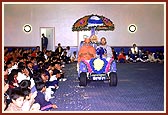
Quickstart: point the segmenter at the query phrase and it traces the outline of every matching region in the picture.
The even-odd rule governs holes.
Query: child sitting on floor
[[[20,87],[16,87],[18,88],[13,88],[11,91],[10,97],[12,102],[11,102],[6,110],[7,111],[22,111],[22,108],[24,100],[24,96],[22,92]]]
[[[30,109],[32,106],[35,100],[34,99],[36,95],[32,95],[31,90],[32,89],[25,88],[21,90],[23,91],[22,92],[24,95],[24,102],[22,108],[23,111],[30,111]]]
[[[57,108],[57,106],[56,105],[51,103],[50,101],[46,101],[45,96],[45,94],[44,94],[46,90],[46,87],[44,82],[35,82],[36,87],[37,91],[37,96],[35,98],[35,103],[38,103],[40,106],[40,110],[43,111],[47,111],[52,109],[53,108]]]

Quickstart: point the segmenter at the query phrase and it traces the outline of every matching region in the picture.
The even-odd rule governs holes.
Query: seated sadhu
[[[96,57],[96,51],[94,47],[90,45],[90,40],[91,42],[90,38],[85,38],[83,46],[81,47],[78,53],[78,63],[82,60],[89,60]]]

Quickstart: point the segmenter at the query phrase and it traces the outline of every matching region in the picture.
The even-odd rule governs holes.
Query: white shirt
[[[44,56],[47,61],[48,57],[45,53],[44,55]]]
[[[30,80],[30,76],[26,76],[26,75],[20,72],[18,72],[18,75],[17,78],[19,84],[22,80]]]
[[[136,48],[131,48],[132,55],[133,54],[135,54],[135,51],[137,55],[138,51],[138,47],[134,47]]]
[[[67,54],[67,57],[71,57],[72,54],[70,50],[66,50]]]
[[[8,70],[8,76],[10,74],[13,69],[18,69],[18,66],[16,64],[14,65],[10,68],[6,69]]]
[[[51,76],[49,81],[52,81],[57,80],[56,75],[53,75]]]

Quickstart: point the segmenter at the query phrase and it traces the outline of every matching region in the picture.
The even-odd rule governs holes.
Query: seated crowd
[[[59,81],[66,81],[66,78],[64,76],[65,70],[63,69],[65,65],[70,63],[80,61],[77,57],[77,53],[75,50],[72,54],[69,45],[64,49],[62,48],[60,42],[56,48],[55,52],[46,50],[44,47],[41,52],[38,45],[35,50],[29,49],[25,50],[21,48],[15,48],[11,51],[8,51],[8,47],[4,49],[4,105],[4,111],[47,111],[57,107],[57,105],[50,102],[50,98],[55,98],[53,95],[59,87]],[[137,61],[144,62],[153,62],[164,63],[164,57],[163,52],[151,52],[148,50],[144,51],[142,48],[140,51],[134,43],[133,48],[130,48],[128,52],[125,52],[123,47],[118,55],[113,47],[111,50],[111,53],[113,57],[117,62],[122,63],[139,62]],[[79,56],[84,53],[79,51]],[[103,38],[102,41],[107,39]]]
[[[15,48],[11,51],[8,51],[8,47],[4,49],[4,105],[4,111],[47,111],[52,109],[53,108],[57,108],[57,105],[50,102],[50,98],[55,98],[53,94],[54,94],[59,87],[59,82],[62,81],[66,81],[66,78],[64,77],[65,69],[64,71],[65,64],[71,63],[72,62],[77,61],[76,51],[72,54],[68,51],[70,47],[69,46],[65,49],[62,50],[61,55],[59,51],[59,50],[54,52],[46,50],[45,47],[41,52],[39,46],[37,46],[35,50],[29,49]]]
[[[139,62],[150,62],[163,63],[164,61],[164,56],[163,51],[156,50],[156,52],[153,52],[147,49],[148,50],[144,50],[142,47],[139,51],[138,49],[136,45],[137,44],[133,44],[133,47],[128,50],[128,52],[125,52],[123,47],[122,49],[121,47],[121,49],[118,55],[117,54],[115,50],[114,49],[113,47],[112,50],[113,56],[116,61],[120,63],[124,63]]]

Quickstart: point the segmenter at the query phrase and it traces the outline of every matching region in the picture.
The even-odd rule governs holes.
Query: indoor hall
[[[13,95],[20,95],[24,102],[25,100],[21,95],[25,89],[23,90],[17,89],[22,81],[27,80],[25,84],[31,82],[31,89],[26,89],[26,91],[30,91],[34,93],[31,106],[24,108],[20,107],[16,110],[8,109],[3,112],[7,112],[10,110],[17,112],[24,112],[27,108],[30,112],[34,110],[38,112],[42,111],[53,112],[139,112],[165,112],[166,108],[166,43],[166,10],[166,2],[151,2],[145,3],[141,2],[137,3],[107,2],[80,3],[76,2],[68,3],[69,2],[59,3],[56,2],[52,3],[36,2],[32,4],[28,2],[24,3],[13,3],[3,2],[2,23],[3,27],[2,32],[2,49],[3,69],[4,70],[2,82],[4,85],[9,84],[10,91],[8,90],[4,92],[3,100],[10,96],[9,100],[5,101],[1,104],[7,106],[11,107],[12,99],[11,93],[13,90]],[[116,66],[117,83],[116,86],[109,86],[109,81],[88,81],[86,86],[80,86],[79,71],[78,65],[80,50],[87,38],[96,40],[96,42],[91,41],[90,43],[95,49],[96,53],[95,55],[101,55],[100,60],[96,61],[99,65],[94,68],[91,67],[92,71],[100,73],[101,70],[105,70],[105,64],[108,65],[107,62],[112,63],[101,57],[103,55],[96,48],[96,47],[101,45],[101,39],[105,37],[105,42],[110,48],[112,55],[110,58],[114,58]],[[46,86],[46,92],[36,95],[37,88],[37,84]],[[136,56],[134,53],[130,54],[130,52],[135,52],[132,49],[135,43],[136,47]],[[43,44],[44,38],[48,38],[47,45]],[[64,52],[67,57],[70,54],[69,58],[58,57],[64,55]],[[44,100],[45,105],[39,104],[41,100]],[[103,49],[103,53],[108,53],[107,49]],[[89,60],[89,64],[95,65],[95,63]],[[71,58],[73,53],[76,53],[76,57]],[[20,94],[16,94],[15,87],[20,93]],[[59,74],[56,78],[50,77]],[[59,46],[62,46],[60,54]],[[92,61],[98,59],[94,57]],[[57,64],[59,64],[59,68],[58,70]],[[40,97],[43,93],[44,97]],[[114,49],[115,53],[111,50]],[[102,62],[103,59],[103,64],[98,62]],[[17,79],[15,82],[15,76]]]

